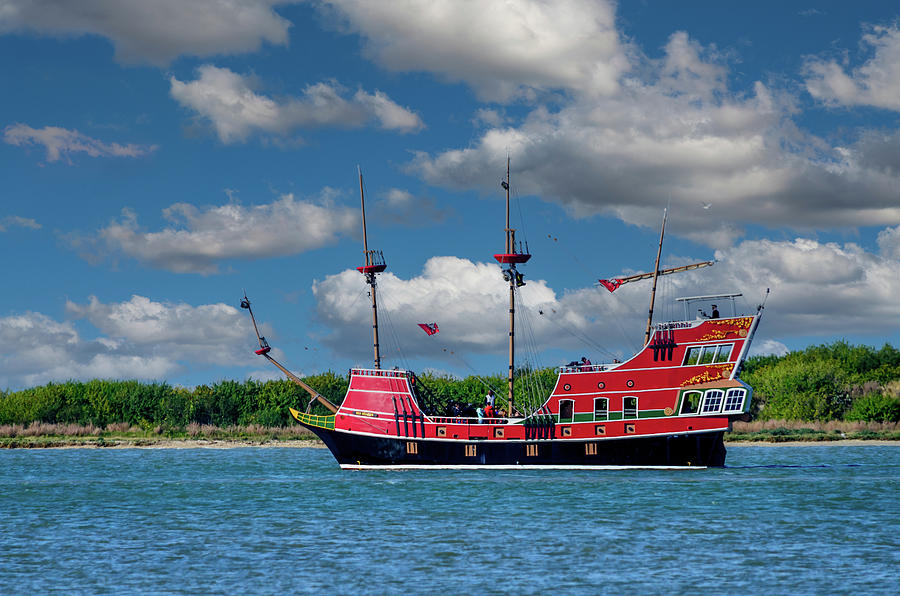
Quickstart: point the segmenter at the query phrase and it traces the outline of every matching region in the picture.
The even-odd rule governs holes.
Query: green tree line
[[[304,409],[310,397],[299,387],[288,381],[223,381],[190,389],[162,383],[144,383],[132,380],[94,380],[85,382],[52,383],[19,391],[0,391],[0,424],[70,423],[103,427],[120,422],[145,428],[183,428],[192,423],[222,427],[256,425],[274,427],[290,424],[289,407]],[[755,389],[751,414],[756,419],[815,421],[845,420],[853,421],[900,422],[900,351],[887,344],[880,349],[837,342],[777,356],[752,357],[746,361],[740,377]],[[505,406],[506,381],[503,376],[458,378],[423,373],[418,380],[426,411],[438,414],[446,412],[452,402],[480,404],[486,389],[494,388],[498,396],[498,405]],[[533,406],[540,396],[548,395],[555,382],[556,369],[546,369],[518,375],[516,382],[517,407]],[[305,381],[333,403],[340,403],[347,389],[348,377],[328,372],[307,377]],[[312,411],[323,414],[328,412],[316,403]]]
[[[863,345],[856,346],[840,341],[831,344],[813,346],[781,356],[764,356],[752,357],[747,360],[740,375],[754,390],[751,414],[755,419],[768,420],[830,421],[835,420],[885,422],[900,422],[900,351],[886,343],[881,349]]]

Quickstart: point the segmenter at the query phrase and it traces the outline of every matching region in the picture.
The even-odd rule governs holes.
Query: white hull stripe
[[[468,464],[451,465],[445,464],[428,465],[424,464],[339,464],[343,470],[445,470],[449,469],[468,470],[480,470],[484,469],[499,470],[553,469],[564,470],[630,470],[637,469],[660,470],[700,470],[707,469],[706,466],[664,466],[642,465],[631,466],[619,465],[540,465],[510,464],[490,465]]]

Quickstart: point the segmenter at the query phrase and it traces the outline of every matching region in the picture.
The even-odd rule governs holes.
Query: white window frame
[[[594,421],[609,421],[609,398],[605,397],[595,397],[594,400]],[[597,412],[598,412],[597,403],[602,400],[605,404],[604,413],[602,418],[599,418]]]
[[[637,396],[623,396],[623,406],[622,410],[623,414],[623,420],[629,420],[638,418],[639,409],[638,405],[639,401]],[[626,409],[625,405],[627,399],[628,400],[633,398],[634,402],[633,416],[629,416],[625,413],[631,411]]]
[[[720,389],[710,389],[705,392],[699,413],[702,414],[711,414],[720,413],[723,405],[725,392]],[[717,403],[714,408],[709,407],[711,403]]]
[[[700,408],[703,403],[703,393],[700,391],[688,391],[683,394],[679,412],[679,415],[695,415],[699,414]],[[692,412],[683,412],[685,404],[689,402],[688,396],[694,394],[699,396],[697,403],[697,409]]]
[[[746,390],[742,388],[732,388],[727,391],[723,403],[723,412],[742,412],[747,394]],[[736,402],[736,407],[733,405],[729,408],[730,401],[733,404],[736,397],[740,400]]]
[[[573,423],[575,416],[575,400],[571,399],[559,399],[559,423]],[[571,417],[565,420],[564,420],[562,415],[564,410],[563,403],[568,401],[571,405]]]

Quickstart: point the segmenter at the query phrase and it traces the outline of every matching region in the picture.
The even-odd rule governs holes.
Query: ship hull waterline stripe
[[[437,464],[433,465],[421,464],[339,464],[343,470],[480,470],[488,469],[493,470],[515,470],[538,469],[567,470],[633,470],[637,469],[652,470],[706,470],[708,466],[699,466],[633,465],[570,465],[560,464],[556,465],[548,464],[506,464],[488,465],[466,464],[453,465],[449,464]]]

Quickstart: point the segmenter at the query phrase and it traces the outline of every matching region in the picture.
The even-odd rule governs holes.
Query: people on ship
[[[711,318],[714,319],[718,319],[720,315],[718,309],[717,310],[717,305],[713,304],[712,307]]]
[[[493,389],[489,389],[487,395],[486,393],[485,400],[486,404],[492,407],[494,406],[495,402],[495,397]]]
[[[583,370],[588,370],[592,363],[584,356],[583,356],[580,364]]]
[[[487,404],[484,409],[484,416],[489,419],[494,417],[495,412],[494,411],[494,406],[491,404]]]

